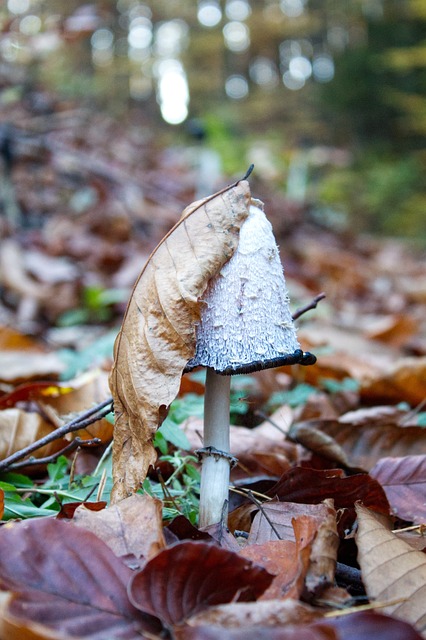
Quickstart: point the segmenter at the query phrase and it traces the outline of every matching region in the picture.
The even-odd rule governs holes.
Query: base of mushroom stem
[[[204,449],[200,450],[202,461],[200,497],[199,527],[202,528],[221,522],[224,517],[226,521],[227,507],[229,496],[230,470],[232,463],[237,460],[228,453],[220,451],[211,446]]]

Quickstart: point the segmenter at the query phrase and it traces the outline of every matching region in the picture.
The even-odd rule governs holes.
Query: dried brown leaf
[[[401,518],[418,524],[426,522],[426,505],[425,501],[426,491],[426,455],[412,455],[398,458],[385,457],[378,461],[370,473],[383,487],[394,514]]]
[[[360,565],[364,584],[368,595],[380,602],[393,602],[397,600],[403,600],[399,603],[389,605],[384,611],[412,624],[426,637],[426,555],[415,550],[410,545],[396,537],[387,527],[379,517],[361,505],[357,505],[358,525],[358,531],[356,539],[358,548],[358,561]]]
[[[369,402],[373,400],[376,402],[398,402],[405,401],[414,407],[425,399],[425,389],[424,382],[426,378],[426,356],[417,358],[406,358],[398,360],[393,365],[388,367],[384,371],[376,372],[365,378],[361,387],[361,397]]]
[[[324,589],[334,584],[337,556],[340,541],[337,530],[336,517],[336,513],[332,505],[332,501],[325,501],[326,513],[319,525],[316,536],[313,542],[311,551],[309,567],[305,579],[305,588],[308,593],[317,597],[321,596]]]
[[[5,458],[31,444],[37,440],[51,433],[53,429],[52,425],[47,422],[37,413],[26,412],[20,409],[15,408],[0,410],[0,459]],[[42,457],[50,455],[61,449],[64,445],[64,440],[58,440],[37,450],[34,454],[35,457]]]
[[[33,352],[6,350],[0,352],[0,381],[12,384],[17,384],[31,380],[49,379],[56,379],[66,367],[56,354],[52,353]]]
[[[84,505],[77,508],[73,519],[74,524],[92,532],[109,546],[117,556],[123,556],[131,554],[137,558],[143,557],[149,559],[156,555],[165,545],[162,523],[162,502],[146,494],[142,495],[134,495],[107,509],[99,512],[90,511]]]
[[[266,567],[267,571],[275,576],[271,585],[261,596],[262,600],[281,598],[298,598],[303,590],[304,580],[309,564],[309,559],[312,545],[317,529],[317,524],[314,518],[303,515],[293,519],[293,523],[295,542],[287,540],[275,540],[260,544],[254,544],[243,548],[240,554],[261,566]]]
[[[180,220],[152,253],[134,288],[114,350],[114,364],[110,379],[116,418],[113,460],[113,473],[114,479],[113,502],[126,497],[140,486],[156,456],[152,443],[153,435],[167,413],[168,408],[178,392],[183,369],[195,351],[195,324],[199,317],[200,299],[209,281],[231,257],[237,246],[239,228],[248,214],[250,193],[247,181],[240,182],[186,208]]]
[[[401,427],[395,424],[386,424],[380,423],[355,425],[351,423],[331,420],[312,420],[304,423],[295,424],[291,432],[294,437],[306,447],[318,454],[343,464],[345,460],[347,466],[369,470],[384,456],[400,457],[422,453],[426,453],[426,430],[420,427]]]

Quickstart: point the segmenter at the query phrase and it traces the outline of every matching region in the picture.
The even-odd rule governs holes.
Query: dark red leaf
[[[268,572],[235,553],[201,541],[186,541],[172,546],[162,551],[146,565],[142,571],[134,575],[129,586],[129,597],[134,606],[147,613],[158,617],[167,625],[178,624],[206,607],[229,602],[238,596],[238,600],[248,601],[257,599],[271,584],[273,577]]]
[[[389,505],[384,492],[379,483],[367,474],[358,474],[343,478],[343,471],[334,469],[328,470],[316,470],[307,468],[295,467],[283,474],[278,482],[272,488],[268,490],[267,495],[273,497],[278,496],[280,500],[293,502],[318,504],[326,498],[333,498],[336,509],[352,507],[356,501],[362,501],[365,506],[384,514],[389,514]]]
[[[99,501],[97,502],[72,502],[60,505],[62,506],[57,516],[56,515],[57,519],[72,519],[76,510],[79,506],[84,505],[86,509],[97,512],[103,510],[107,506],[107,502],[103,501]]]
[[[177,633],[177,640],[242,640],[286,640],[372,640],[421,640],[422,636],[408,623],[386,615],[367,611],[346,615],[332,619],[326,619],[312,624],[299,626],[243,627],[236,629],[231,629],[215,626],[205,626],[184,628],[181,633]]]
[[[267,496],[278,497],[280,501],[304,503],[309,504],[317,504],[328,498],[332,498],[336,509],[348,509],[339,521],[339,529],[340,533],[351,526],[355,519],[354,503],[359,501],[371,509],[380,513],[389,514],[389,504],[383,489],[379,483],[367,474],[358,474],[347,477],[343,477],[343,471],[339,469],[319,470],[298,467],[294,467],[282,475],[280,479],[272,488],[267,491]]]
[[[246,627],[237,629],[231,629],[215,626],[205,626],[186,628],[181,633],[176,635],[177,640],[341,640],[336,631],[328,624],[324,629],[308,626],[277,627],[273,626],[269,627],[261,626]],[[347,640],[356,640],[354,639],[344,638]]]
[[[396,458],[384,457],[374,466],[370,473],[383,487],[395,515],[403,519],[417,523],[426,522],[426,504],[425,500],[426,490],[426,455],[414,455]]]
[[[342,640],[376,640],[421,640],[422,636],[408,623],[390,616],[372,611],[364,611],[328,620],[327,623],[333,626],[339,633],[338,638]]]
[[[166,528],[166,531],[170,531],[178,540],[212,540],[211,535],[207,533],[196,528],[188,519],[181,515],[175,518],[170,522]]]
[[[2,588],[17,593],[8,610],[14,617],[41,623],[70,636],[87,639],[109,638],[115,640],[135,640],[141,637],[144,629],[158,630],[159,625],[133,607],[128,599],[126,588],[132,572],[113,553],[108,546],[93,534],[70,523],[45,518],[5,526],[0,531],[0,547],[3,551],[0,558],[0,583]]]

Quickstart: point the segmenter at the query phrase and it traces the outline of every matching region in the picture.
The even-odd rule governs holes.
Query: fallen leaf
[[[361,568],[362,577],[368,596],[376,601],[384,603],[402,599],[401,602],[387,606],[384,611],[412,624],[424,635],[426,630],[426,556],[421,552],[414,550],[410,545],[396,537],[389,529],[380,517],[370,511],[359,503],[356,508],[358,519],[358,531],[356,537],[358,552],[358,561]]]
[[[420,427],[404,427],[393,424],[378,423],[355,425],[351,423],[329,420],[313,420],[293,425],[291,432],[292,437],[309,449],[329,459],[339,462],[348,466],[368,471],[384,456],[401,457],[426,452],[426,430]]]
[[[74,502],[62,503],[58,515],[55,517],[58,519],[73,519],[76,511],[79,507],[84,506],[85,509],[92,512],[98,512],[104,510],[107,506],[107,502],[103,501],[91,502],[87,502],[80,501]]]
[[[244,547],[239,554],[265,568],[270,573],[275,576],[269,588],[259,597],[263,600],[281,598],[297,598],[301,595],[304,585],[304,580],[308,567],[312,543],[317,531],[317,524],[314,518],[307,516],[300,516],[293,519],[293,523],[295,542],[287,540],[275,540],[260,544],[255,544]]]
[[[279,502],[271,501],[262,504],[262,508],[258,510],[253,520],[247,542],[249,544],[261,544],[269,541],[278,539],[295,541],[294,529],[292,524],[292,520],[301,516],[307,516],[315,520],[318,526],[328,517],[329,508],[335,513],[333,508],[328,504],[305,504],[293,502]]]
[[[395,347],[400,348],[404,346],[416,333],[418,327],[418,323],[415,317],[405,314],[392,314],[379,317],[369,324],[366,331],[366,336],[371,339],[376,340],[380,340]]]
[[[15,351],[33,351],[39,353],[45,353],[46,349],[34,339],[23,334],[15,330],[8,326],[0,325],[0,351],[4,351],[8,350]]]
[[[53,426],[41,417],[41,415],[35,412],[27,412],[20,409],[12,408],[0,411],[0,459],[5,458],[31,444],[43,437],[49,434],[53,431]],[[42,447],[32,454],[37,458],[51,455],[65,446],[66,442],[62,439],[60,439]]]
[[[200,299],[209,281],[232,255],[238,243],[238,230],[248,214],[250,195],[248,182],[241,181],[217,194],[191,205],[184,211],[180,220],[152,253],[135,286],[114,348],[114,363],[110,378],[116,417],[113,458],[113,470],[114,486],[112,496],[113,503],[136,491],[146,476],[149,466],[154,463],[156,457],[151,438],[166,415],[169,406],[178,393],[182,373],[188,361],[195,352],[195,324],[199,317]]]
[[[56,354],[52,353],[18,351],[10,350],[0,351],[0,382],[5,382],[11,384],[17,384],[34,380],[57,379],[66,367]]]
[[[413,455],[398,458],[385,457],[378,461],[370,473],[383,487],[394,514],[401,518],[418,524],[426,522],[426,455]]]
[[[324,590],[334,584],[337,558],[340,540],[337,530],[336,518],[336,514],[331,501],[326,500],[324,506],[326,510],[325,516],[319,524],[316,536],[312,545],[308,570],[305,579],[305,599],[307,599],[306,594],[316,598],[321,597]]]
[[[307,468],[295,467],[283,475],[273,488],[267,490],[267,495],[271,497],[277,496],[281,501],[308,503],[317,504],[327,498],[332,498],[336,509],[348,508],[353,507],[356,501],[360,500],[367,506],[381,513],[389,514],[389,506],[383,490],[378,482],[365,474],[358,474],[344,478],[341,469],[335,469],[320,471]]]
[[[162,502],[148,495],[136,495],[136,494],[101,512],[90,511],[84,506],[79,506],[74,515],[74,524],[92,532],[109,546],[117,556],[123,556],[131,554],[137,558],[144,558],[149,560],[165,547],[162,523]]]
[[[425,357],[400,359],[390,366],[381,371],[373,373],[363,380],[360,391],[362,399],[369,402],[374,399],[375,402],[390,403],[406,401],[414,407],[421,403],[424,399],[425,395],[424,380],[426,379],[426,355]]]
[[[158,630],[158,626],[132,606],[127,597],[127,585],[132,573],[121,560],[116,557],[107,545],[90,532],[59,520],[45,518],[3,526],[0,531],[0,546],[8,552],[0,557],[0,583],[3,590],[8,590],[14,595],[3,612],[2,624],[9,617],[25,624],[34,623],[44,624],[61,634],[87,639],[114,634],[114,638],[139,639],[144,629]]]
[[[263,424],[251,429],[242,426],[230,425],[230,450],[234,456],[238,458],[239,463],[231,473],[231,477],[235,481],[241,476],[246,478],[248,469],[251,475],[257,474],[280,475],[289,468],[292,462],[296,462],[298,450],[296,444],[285,440],[283,434],[277,429],[271,425]],[[195,417],[190,417],[180,426],[190,441],[192,449],[199,449],[202,443],[201,436],[203,432],[203,420]]]
[[[197,627],[201,625],[220,626],[224,629],[259,626],[266,626],[270,627],[282,625],[301,624],[309,623],[317,617],[318,613],[310,607],[296,600],[289,598],[284,600],[280,599],[259,600],[254,603],[236,602],[210,607],[188,619],[188,625]]]
[[[226,619],[220,618],[221,626],[209,625],[186,627],[180,630],[176,629],[176,640],[241,640],[242,637],[246,640],[275,640],[372,640],[418,640],[422,638],[412,626],[398,619],[378,613],[368,611],[350,614],[335,618],[322,619],[318,615],[318,621],[310,624],[303,624],[304,614],[301,614],[301,625],[292,619],[288,625],[285,621],[280,624],[269,624],[266,618],[263,625],[242,625],[237,628],[226,628]],[[256,603],[257,607],[261,603]]]
[[[235,598],[244,601],[249,601],[258,598],[270,584],[273,578],[266,570],[253,564],[238,554],[201,541],[186,541],[174,545],[164,550],[146,564],[142,570],[133,576],[129,585],[129,596],[132,603],[142,611],[158,617],[167,625],[181,624],[188,618],[206,607],[229,602]]]

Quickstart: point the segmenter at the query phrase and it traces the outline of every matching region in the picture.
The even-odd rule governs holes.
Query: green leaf
[[[47,469],[51,482],[55,482],[60,480],[64,478],[68,471],[68,459],[64,456],[60,456],[55,463],[50,463],[47,465]]]
[[[2,483],[8,483],[8,486],[23,488],[32,488],[34,483],[30,478],[22,474],[11,472],[1,474],[1,479],[0,486],[2,486]]]
[[[318,392],[316,388],[308,384],[303,383],[298,385],[294,389],[287,391],[282,391],[274,392],[267,403],[268,407],[273,406],[279,406],[287,403],[291,407],[296,407],[305,404],[310,396]]]
[[[422,427],[426,427],[426,412],[422,412],[418,414],[417,421],[417,425]]]
[[[186,450],[190,450],[190,443],[187,437],[177,424],[171,419],[167,418],[160,427],[158,431],[166,440],[175,446],[180,449]]]
[[[343,391],[353,391],[355,392],[359,390],[359,382],[351,378],[347,377],[342,380],[338,381],[330,378],[323,378],[321,381],[321,385],[324,389],[330,393],[337,393]]]

